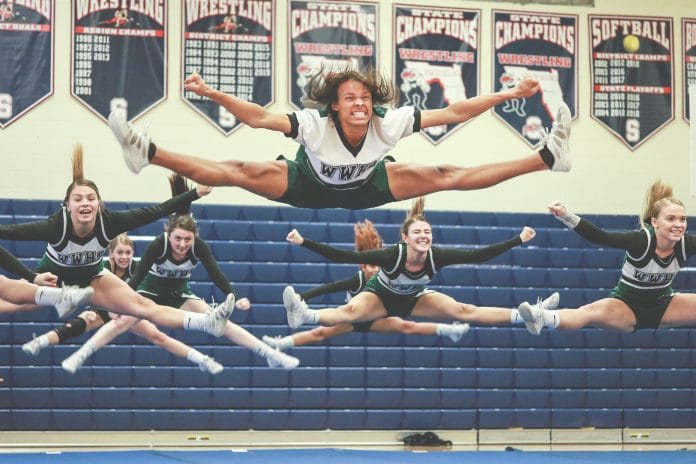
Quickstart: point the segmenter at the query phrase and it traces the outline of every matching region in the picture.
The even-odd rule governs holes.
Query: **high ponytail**
[[[662,209],[669,204],[675,204],[683,206],[683,202],[673,197],[673,189],[671,185],[665,183],[659,180],[652,184],[646,193],[643,207],[640,219],[642,227],[651,223],[651,218],[657,217]]]
[[[73,147],[72,166],[72,175],[73,179],[71,184],[68,187],[64,199],[64,205],[68,204],[70,195],[75,186],[85,186],[94,190],[98,198],[100,210],[104,207],[98,188],[94,182],[84,178],[84,172],[83,149],[82,145],[78,143]]]
[[[406,219],[402,225],[401,229],[402,235],[407,235],[409,226],[417,221],[428,222],[424,215],[424,211],[425,197],[421,196],[413,200],[410,210],[407,214]]]

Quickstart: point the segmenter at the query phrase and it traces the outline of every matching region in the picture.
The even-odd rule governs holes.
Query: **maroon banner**
[[[372,3],[329,1],[305,1],[291,0],[289,4],[289,22],[288,29],[290,45],[290,56],[289,60],[290,72],[290,103],[297,109],[305,107],[303,102],[307,82],[320,70],[342,69],[348,65],[363,69],[377,66],[376,40],[377,36],[377,5]]]
[[[46,0],[41,2],[0,2],[0,124],[0,128],[5,128],[35,107],[41,102],[53,94],[54,80],[54,0]]]
[[[626,146],[633,151],[674,118],[673,84],[673,27],[671,18],[662,17],[614,16],[599,16],[589,15],[592,87],[592,117],[623,141]]]
[[[403,5],[394,5],[394,41],[396,45],[396,52],[394,56],[394,73],[396,84],[401,89],[399,106],[410,105],[422,110],[443,108],[457,101],[479,95],[479,86],[480,10],[445,8],[432,8]],[[423,129],[421,133],[433,144],[437,144],[464,124],[451,124]]]
[[[541,91],[528,98],[520,98],[507,101],[503,104],[495,106],[492,111],[531,146],[536,146],[543,142],[545,135],[545,128],[551,127],[561,103],[567,103],[574,118],[577,113],[577,86],[578,78],[577,55],[577,15],[567,15],[495,10],[493,14],[493,37],[494,51],[492,87],[497,90],[513,88],[523,78],[528,76],[539,80]]]
[[[274,102],[273,41],[275,19],[274,0],[256,0],[241,2],[202,2],[190,1],[182,2],[183,33],[182,58],[182,99],[225,135],[229,135],[242,125],[229,111],[211,100],[184,89],[183,83],[187,76],[198,71],[207,84],[221,91],[265,107]]]
[[[689,114],[690,108],[688,90],[690,85],[696,85],[696,19],[682,18],[682,49],[683,57],[682,61],[683,75],[683,90],[682,94],[683,102],[683,117],[686,121],[690,121]]]

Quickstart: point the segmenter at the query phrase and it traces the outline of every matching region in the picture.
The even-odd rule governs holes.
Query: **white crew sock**
[[[550,330],[554,330],[559,327],[560,321],[560,314],[558,310],[543,310],[543,322],[544,326]]]
[[[195,364],[199,365],[207,358],[204,354],[193,348],[191,348],[187,354],[187,360]]]
[[[62,292],[62,288],[56,288],[41,286],[40,285],[36,292],[35,297],[35,302],[40,305],[45,306],[51,306],[58,302],[61,296]]]
[[[48,347],[50,343],[47,335],[43,334],[36,338],[36,340],[40,348],[44,348]]]
[[[520,315],[518,310],[516,309],[512,309],[510,315],[510,320],[512,325],[524,324],[525,321],[524,321]]]
[[[209,315],[204,313],[195,313],[187,312],[184,317],[183,326],[184,330],[191,330],[206,331]]]
[[[439,336],[451,336],[454,332],[454,326],[450,324],[449,324],[440,323],[436,324],[436,334]]]

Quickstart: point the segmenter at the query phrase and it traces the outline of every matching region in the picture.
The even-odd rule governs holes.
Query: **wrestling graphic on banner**
[[[228,137],[242,124],[221,105],[183,88],[183,83],[190,74],[198,72],[206,83],[221,91],[266,107],[274,102],[273,65],[274,2],[270,0],[256,0],[241,2],[221,2],[217,4],[198,2],[182,2],[183,32],[182,86],[181,91],[183,100]]]
[[[530,98],[522,98],[510,100],[493,108],[493,113],[524,139],[531,147],[537,147],[544,139],[544,128],[552,125],[554,117],[562,103],[568,104],[574,119],[577,115],[577,85],[578,79],[577,56],[577,15],[567,15],[493,10],[493,44],[495,53],[493,63],[493,89],[499,91],[515,87],[520,80],[526,76],[532,76],[540,82],[541,91]]]
[[[71,34],[72,58],[71,94],[105,121],[112,110],[121,111],[128,120],[135,119],[165,99],[167,70],[166,35],[167,0],[154,0],[150,2],[128,2],[129,8],[106,7],[107,2],[89,2],[73,0],[72,30]]]
[[[349,65],[359,69],[376,68],[377,5],[372,3],[332,1],[314,2],[291,0],[289,5],[290,67],[290,104],[298,109],[304,108],[306,86],[310,79],[322,69],[327,72],[333,69],[342,69]]]
[[[394,77],[400,92],[399,106],[410,105],[422,110],[443,108],[455,102],[478,95],[479,89],[480,10],[473,10],[442,8],[429,8],[401,5],[395,5],[393,19],[396,50],[394,58]],[[420,132],[433,144],[437,144],[463,124],[453,124],[426,128]]]

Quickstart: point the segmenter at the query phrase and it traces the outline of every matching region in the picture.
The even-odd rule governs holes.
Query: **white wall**
[[[579,14],[579,116],[574,124],[571,144],[574,155],[573,171],[567,174],[543,172],[532,174],[483,191],[438,193],[429,197],[427,206],[432,209],[446,209],[542,212],[549,201],[560,198],[576,212],[633,214],[639,210],[645,190],[655,178],[661,178],[673,184],[677,195],[685,201],[689,212],[696,210],[696,201],[689,196],[688,124],[681,119],[681,17],[696,17],[685,0],[596,0],[595,8],[508,4],[449,0],[432,0],[422,4],[482,9],[483,13],[481,33],[481,92],[491,92],[491,10],[495,8]],[[73,144],[80,141],[85,147],[87,177],[97,182],[105,200],[160,201],[169,196],[165,170],[157,167],[146,168],[138,177],[129,173],[122,161],[120,151],[107,126],[69,94],[70,58],[70,9],[68,0],[57,0],[56,27],[55,94],[30,113],[0,132],[0,152],[4,166],[0,173],[4,198],[62,198],[71,177],[70,157]],[[587,14],[619,14],[673,16],[674,23],[675,120],[633,152],[590,117],[590,92]],[[137,122],[152,120],[150,132],[158,144],[184,152],[219,160],[228,159],[254,160],[271,159],[280,153],[294,155],[296,144],[279,134],[243,127],[227,138],[180,100],[180,0],[169,0],[169,98]],[[490,113],[485,113],[435,147],[418,135],[402,140],[393,154],[399,161],[472,165],[519,157],[530,151],[524,142]],[[286,34],[287,0],[276,0],[276,101],[270,109],[277,112],[289,112],[287,81],[288,56]],[[391,73],[391,17],[393,0],[382,0],[380,5],[379,67]],[[205,200],[210,203],[277,204],[238,189],[226,187],[217,189]],[[406,208],[403,201],[390,207]]]

